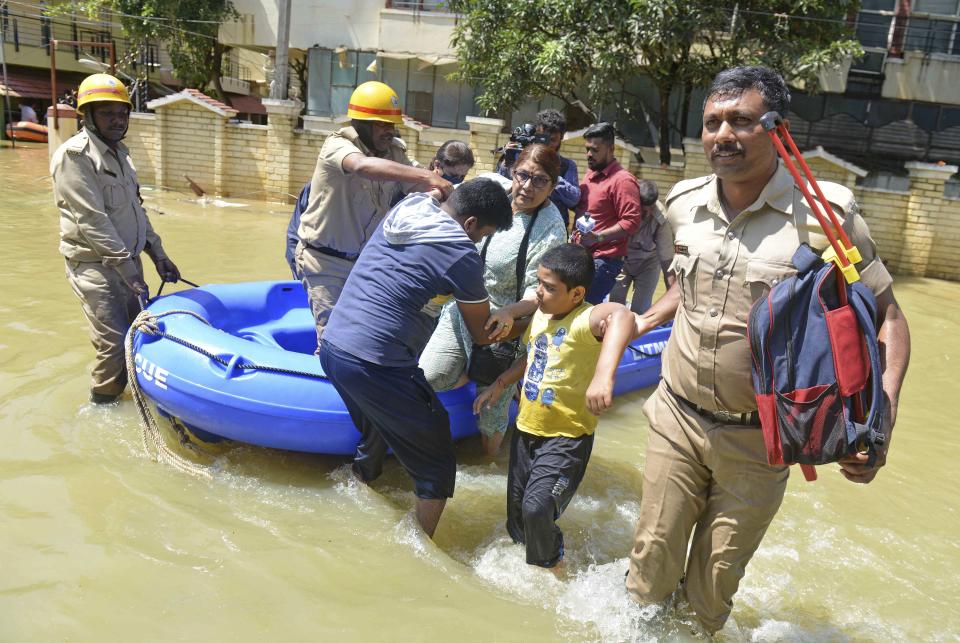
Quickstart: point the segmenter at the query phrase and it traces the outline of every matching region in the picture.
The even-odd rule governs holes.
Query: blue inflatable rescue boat
[[[133,345],[137,379],[144,394],[155,403],[162,414],[175,418],[201,437],[219,437],[266,447],[316,453],[353,455],[359,436],[337,392],[324,375],[314,351],[316,344],[314,324],[303,287],[297,281],[208,285],[157,298],[147,308],[158,317],[159,335],[136,332]],[[671,330],[664,326],[636,341],[626,352],[617,372],[616,395],[656,384],[660,373],[660,356]],[[474,384],[439,394],[450,416],[454,440],[478,433],[471,407],[476,394]]]

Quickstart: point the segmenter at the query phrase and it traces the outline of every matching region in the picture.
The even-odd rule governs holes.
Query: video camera
[[[510,146],[505,146],[498,149],[498,152],[502,151],[504,155],[504,162],[508,167],[513,165],[524,147],[534,144],[547,144],[549,141],[549,134],[538,134],[534,125],[530,123],[526,123],[514,129],[509,139],[510,143],[516,143],[520,147]]]

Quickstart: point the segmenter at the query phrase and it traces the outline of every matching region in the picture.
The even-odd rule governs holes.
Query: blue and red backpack
[[[752,377],[769,464],[800,464],[806,478],[811,481],[817,476],[810,465],[830,463],[859,452],[868,453],[868,465],[872,466],[885,439],[882,430],[884,399],[876,325],[876,301],[871,291],[860,281],[846,285],[846,305],[840,302],[836,280],[844,278],[833,263],[825,263],[807,244],[802,244],[792,258],[797,274],[779,283],[753,304],[749,319],[749,337],[752,355]],[[858,409],[868,409],[864,421],[857,421]]]

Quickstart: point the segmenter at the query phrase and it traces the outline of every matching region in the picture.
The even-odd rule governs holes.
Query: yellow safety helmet
[[[89,76],[82,81],[79,88],[77,98],[77,112],[83,115],[85,105],[96,102],[123,102],[132,107],[127,90],[122,82],[109,74],[100,73]]]
[[[352,119],[378,121],[396,124],[402,124],[401,110],[398,94],[389,86],[379,81],[369,81],[361,84],[352,93],[348,106],[348,116]]]

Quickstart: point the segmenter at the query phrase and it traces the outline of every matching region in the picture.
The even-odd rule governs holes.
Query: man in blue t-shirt
[[[456,467],[447,413],[418,366],[419,357],[429,339],[443,304],[453,296],[475,343],[488,344],[500,329],[484,330],[489,316],[489,303],[483,280],[483,263],[475,244],[496,231],[509,229],[513,220],[510,202],[501,186],[490,179],[478,178],[461,184],[443,205],[427,194],[411,194],[394,207],[368,242],[349,275],[324,332],[320,353],[321,366],[343,399],[353,421],[362,434],[353,463],[354,474],[365,483],[379,477],[388,447],[414,481],[417,520],[428,535],[432,537],[447,499],[453,495]]]

